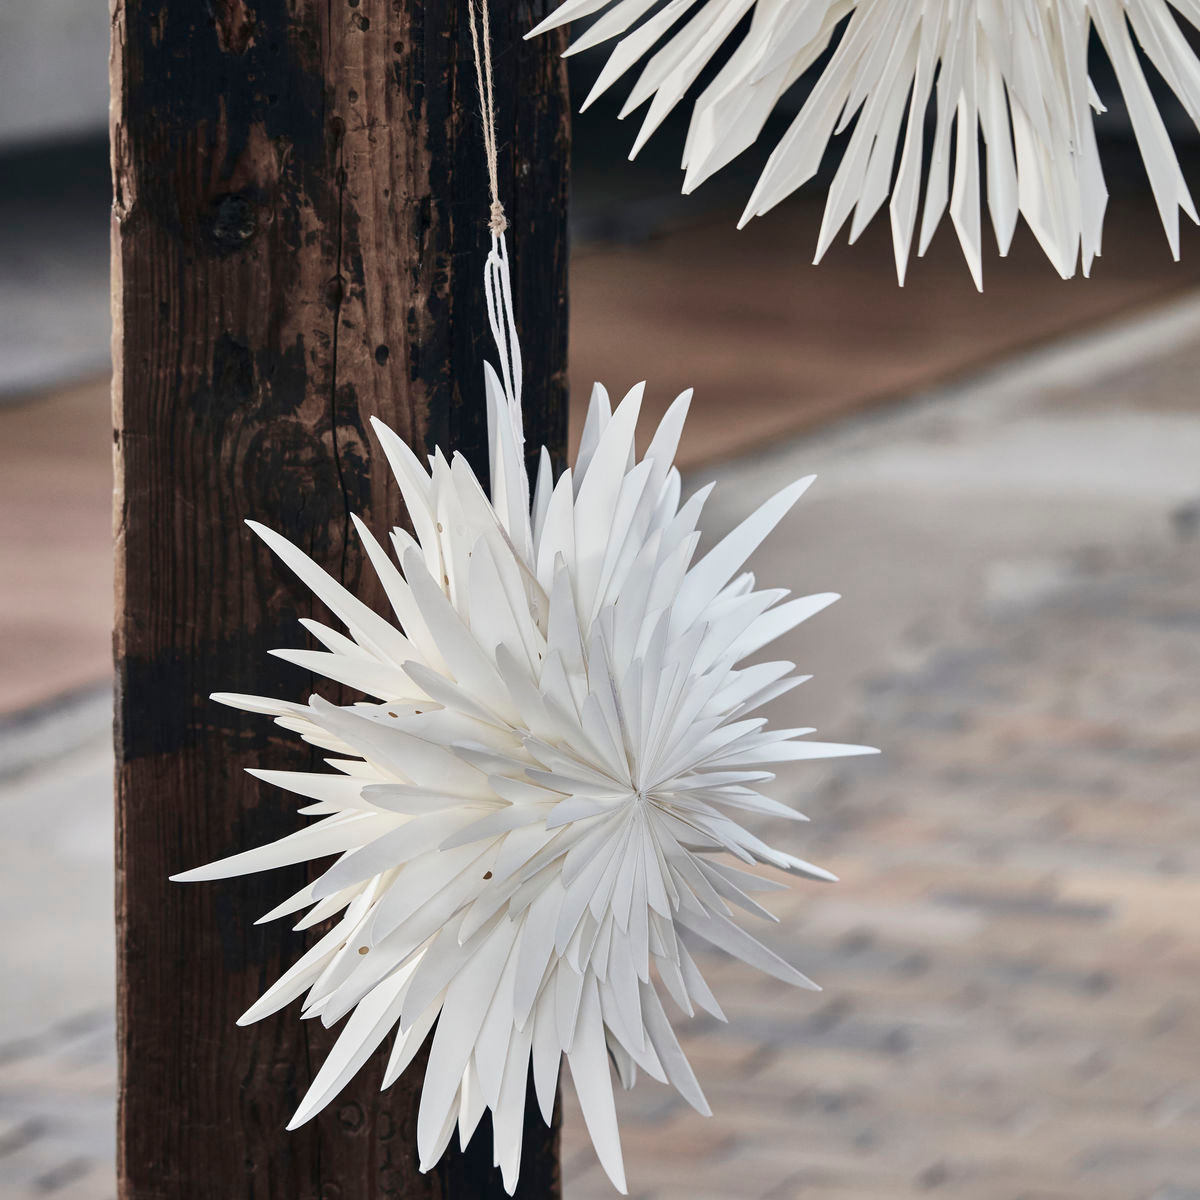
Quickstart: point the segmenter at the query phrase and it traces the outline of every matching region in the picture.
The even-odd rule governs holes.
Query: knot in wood
[[[210,228],[213,240],[220,246],[227,249],[239,248],[252,238],[257,230],[257,216],[254,203],[244,193],[223,195],[214,206]]]

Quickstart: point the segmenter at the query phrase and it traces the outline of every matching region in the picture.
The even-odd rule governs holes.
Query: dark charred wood
[[[383,1051],[321,1116],[293,1134],[283,1128],[335,1035],[291,1011],[244,1030],[233,1021],[304,948],[285,926],[251,923],[304,881],[300,870],[216,885],[171,885],[168,874],[284,834],[297,823],[287,798],[244,775],[249,765],[307,767],[311,755],[262,719],[220,708],[206,698],[214,688],[305,698],[314,681],[266,654],[274,646],[304,644],[296,617],[323,613],[241,524],[251,517],[282,531],[372,604],[382,600],[348,524],[355,511],[380,533],[406,517],[368,434],[368,417],[377,413],[416,447],[453,446],[486,468],[481,362],[490,349],[480,276],[487,245],[487,192],[464,0],[114,0],[112,78],[115,472],[118,1001],[121,1075],[118,1170],[122,1200],[342,1200],[500,1197],[488,1128],[426,1176],[417,1172],[414,1130],[421,1064],[381,1095]],[[521,41],[549,0],[493,5],[498,122],[519,324],[524,332],[529,444],[547,443],[561,466],[566,432],[566,204],[568,113],[560,40]],[[519,1196],[558,1197],[557,1136],[530,1110]]]

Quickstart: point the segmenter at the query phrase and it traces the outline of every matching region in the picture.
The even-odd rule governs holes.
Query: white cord
[[[469,4],[472,42],[484,130],[484,144],[491,194],[490,218],[491,246],[484,268],[484,287],[490,325],[500,360],[500,376],[518,448],[523,456],[524,438],[521,398],[523,378],[521,353],[515,320],[509,262],[504,233],[508,224],[499,197],[499,178],[488,0],[481,0],[482,37],[477,25],[475,0]]]

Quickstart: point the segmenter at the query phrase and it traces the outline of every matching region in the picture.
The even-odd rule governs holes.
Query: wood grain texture
[[[414,1138],[419,1063],[387,1093],[378,1093],[384,1050],[319,1118],[291,1135],[283,1128],[335,1034],[288,1012],[245,1030],[234,1019],[304,949],[303,937],[250,922],[303,882],[302,870],[214,885],[171,885],[169,873],[269,840],[297,826],[291,802],[243,774],[254,763],[305,769],[312,756],[264,720],[217,707],[206,698],[218,688],[305,698],[314,681],[266,654],[271,647],[304,643],[296,618],[316,612],[309,596],[242,526],[251,517],[279,529],[373,604],[381,598],[347,525],[353,510],[379,531],[405,518],[385,469],[371,469],[367,417],[377,413],[416,446],[453,445],[486,466],[481,364],[489,339],[479,280],[486,247],[486,188],[463,0],[113,0],[112,87],[116,605],[117,883],[120,1059],[119,1184],[123,1199],[347,1200],[501,1196],[488,1130],[425,1177],[417,1173]],[[562,462],[566,427],[566,208],[568,108],[559,41],[519,39],[547,8],[546,0],[494,6],[499,127],[519,323],[525,335],[527,429]],[[519,1195],[558,1196],[556,1133],[531,1120]]]

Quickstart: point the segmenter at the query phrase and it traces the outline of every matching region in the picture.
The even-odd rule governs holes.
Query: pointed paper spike
[[[412,656],[407,640],[400,632],[351,594],[307,556],[279,534],[256,522],[248,520],[247,524],[270,548],[326,605],[352,632],[360,643],[364,642],[386,659],[396,663]]]
[[[401,970],[374,989],[355,1010],[323,1064],[287,1128],[292,1131],[306,1122],[329,1103],[363,1064],[391,1029],[398,1018],[404,990],[413,971],[410,967]]]
[[[672,631],[681,631],[694,622],[702,611],[811,485],[816,476],[808,476],[788,486],[765,503],[730,533],[688,573],[680,590],[672,620]]]
[[[567,1059],[586,1125],[601,1164],[617,1191],[625,1195],[627,1191],[601,1015],[595,981],[591,979],[584,989],[575,1035]]]
[[[542,990],[533,1019],[534,1024],[532,1050],[534,1081],[540,1112],[547,1126],[552,1126],[561,1054],[560,1042],[557,1034],[555,1004],[556,989],[551,985]]]

